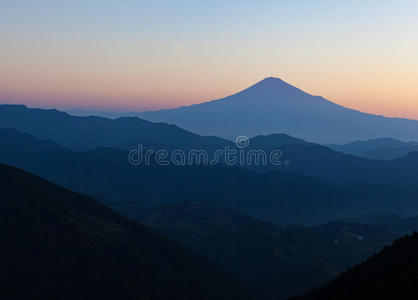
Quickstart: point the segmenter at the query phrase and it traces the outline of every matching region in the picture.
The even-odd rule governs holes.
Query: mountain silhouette
[[[195,200],[219,203],[257,217],[286,223],[300,221],[309,222],[323,215],[321,211],[333,202],[337,202],[338,196],[333,188],[315,179],[298,174],[286,174],[278,172],[267,174],[258,174],[249,170],[221,165],[211,166],[160,166],[154,163],[149,165],[133,166],[128,162],[128,151],[122,149],[100,148],[80,153],[66,149],[50,142],[38,140],[27,134],[21,133],[13,129],[2,129],[0,133],[0,155],[0,161],[23,169],[75,191],[92,197],[118,210],[128,207],[133,210],[146,206],[189,200]]]
[[[329,144],[334,143],[338,144],[351,142],[356,140],[377,138],[389,136],[403,140],[418,140],[418,121],[412,120],[386,117],[364,113],[338,105],[318,96],[313,96],[277,78],[269,77],[238,93],[218,100],[172,109],[144,112],[137,115],[151,121],[166,122],[203,135],[217,136],[234,140],[237,136],[244,135],[251,137],[275,133],[286,133],[296,137],[318,143]]]
[[[122,149],[100,148],[80,153],[59,146],[53,143],[38,140],[27,134],[21,133],[13,129],[0,130],[0,161],[23,169],[75,191],[90,196],[118,210],[139,210],[144,206],[181,202],[186,200],[217,203],[260,219],[282,223],[317,224],[339,218],[369,214],[377,212],[390,211],[401,215],[418,213],[416,198],[418,177],[414,168],[410,168],[411,162],[415,161],[415,156],[390,164],[397,169],[378,169],[377,173],[382,181],[378,184],[370,184],[362,183],[346,187],[332,186],[317,179],[300,174],[277,172],[258,173],[250,170],[222,165],[210,166],[160,166],[156,164],[133,166],[128,161],[128,151]],[[408,176],[415,185],[408,186],[388,184],[391,180],[400,184],[403,178],[398,176]],[[319,165],[316,173],[328,178],[333,176],[322,171],[323,166]],[[352,176],[357,176],[363,170],[353,170]],[[340,176],[344,175],[341,170],[337,170]],[[380,164],[389,162],[371,161]],[[310,165],[314,171],[317,165]]]
[[[121,118],[113,120],[99,117],[77,117],[55,110],[31,109],[24,106],[10,105],[0,105],[0,127],[11,127],[42,140],[49,140],[61,146],[78,151],[92,150],[101,147],[126,149],[130,150],[137,149],[139,143],[146,149],[157,150],[163,149],[171,152],[178,149],[187,153],[195,148],[207,151],[210,159],[216,150],[222,150],[226,148],[237,149],[235,143],[216,137],[205,137],[187,131],[175,126],[162,123],[154,123],[134,117]],[[358,184],[365,183],[382,184],[415,184],[418,180],[414,169],[406,166],[408,164],[413,165],[418,163],[418,158],[408,151],[409,155],[400,158],[395,161],[381,162],[346,154],[284,134],[257,135],[249,140],[249,146],[243,150],[260,149],[268,152],[275,149],[282,150],[281,161],[288,163],[279,165],[265,164],[253,164],[235,165],[258,171],[275,171],[299,173],[314,177],[333,184]],[[294,87],[288,87],[285,91],[295,91]],[[307,95],[299,90],[298,94]],[[398,141],[397,146],[405,143]],[[222,155],[218,161],[224,161]],[[272,79],[273,87],[276,80]],[[394,141],[386,139],[379,142],[386,141]],[[415,148],[408,148],[411,152]],[[377,142],[369,142],[377,145]],[[286,83],[281,84],[287,87]]]
[[[18,169],[0,164],[0,196],[2,208],[0,212],[0,229],[3,240],[0,250],[0,258],[2,279],[0,293],[0,299],[231,299],[237,297],[241,299],[249,299],[248,294],[238,283],[216,267],[144,226],[114,212],[94,200],[70,191]]]
[[[189,151],[195,149],[202,149],[212,153],[217,150],[222,150],[226,147],[231,149],[236,147],[235,143],[216,137],[204,137],[182,129],[176,126],[160,123],[149,122],[136,117],[127,117],[112,119],[94,116],[73,116],[57,110],[34,109],[21,105],[0,105],[0,129],[14,128],[19,131],[28,133],[41,140],[50,140],[62,146],[78,151],[84,151],[102,147],[109,147],[133,150],[137,148],[138,144],[142,144],[144,148],[156,150],[164,149],[169,151],[178,150]],[[286,134],[273,134],[253,137],[250,141],[250,148],[261,149],[269,151],[286,144],[309,144],[302,140],[294,138]],[[59,126],[52,126],[52,124],[59,124]]]
[[[28,108],[23,105],[0,105],[0,128],[13,128],[30,134],[39,139],[51,140],[60,145],[78,151],[83,151],[101,147],[112,147],[128,149],[135,149],[141,143],[145,148],[156,149],[178,149],[187,150],[204,148],[212,151],[233,145],[231,142],[215,137],[203,137],[175,126],[162,123],[154,123],[134,117],[126,117],[115,119],[110,119],[94,116],[82,117],[72,116],[66,113],[53,109],[48,110]]]
[[[281,162],[288,162],[277,165],[272,164],[258,165],[248,165],[247,168],[259,171],[278,171],[304,174],[308,176],[314,177],[331,184],[345,186],[367,184],[413,185],[418,185],[418,174],[412,166],[418,165],[418,152],[412,152],[403,157],[388,161],[369,159],[342,153],[317,144],[301,143],[284,144],[278,148],[281,152]]]

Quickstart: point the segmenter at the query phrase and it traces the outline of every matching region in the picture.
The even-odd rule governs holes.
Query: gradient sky
[[[143,110],[191,104],[219,98],[241,90],[268,76],[276,76],[314,95],[320,95],[342,105],[368,112],[418,119],[418,0],[304,1],[293,0],[285,1],[245,1],[188,1],[180,0],[118,1],[94,0],[84,1],[0,0],[0,103],[19,103],[43,107],[130,110]]]

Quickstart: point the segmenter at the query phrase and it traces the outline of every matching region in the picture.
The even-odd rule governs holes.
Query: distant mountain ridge
[[[357,156],[371,159],[390,160],[398,158],[405,156],[410,153],[418,151],[418,142],[404,142],[391,138],[380,138],[382,139],[377,139],[362,141],[357,141],[344,145],[328,145],[326,146],[332,149],[346,154],[351,154]]]
[[[279,220],[284,222],[295,218],[309,220],[308,215],[299,216],[299,213],[305,214],[307,204],[298,203],[316,199],[312,206],[318,206],[319,202],[333,202],[335,194],[331,187],[315,179],[296,174],[258,174],[249,170],[221,165],[207,167],[201,166],[159,166],[155,163],[148,166],[134,166],[128,163],[128,151],[122,149],[100,148],[80,153],[72,151],[49,142],[41,141],[12,129],[2,129],[0,133],[0,144],[4,145],[0,150],[0,161],[21,168],[73,190],[93,197],[117,209],[127,207],[135,210],[138,205],[152,205],[196,199],[216,202],[256,216]],[[319,215],[308,212],[315,218]]]
[[[382,181],[374,185],[364,181],[358,186],[334,187],[317,179],[300,174],[277,172],[260,173],[235,167],[228,167],[221,164],[214,166],[160,166],[156,164],[137,166],[128,163],[128,150],[109,148],[100,148],[80,153],[59,146],[50,142],[41,141],[12,129],[2,129],[0,133],[0,161],[21,168],[73,190],[93,197],[120,211],[128,209],[134,211],[145,206],[179,202],[187,200],[218,203],[259,219],[283,223],[316,224],[336,219],[387,211],[391,210],[395,213],[402,215],[418,212],[416,201],[418,186],[417,170],[409,167],[418,157],[390,164],[397,169],[377,168],[377,173]],[[362,164],[356,164],[349,174],[345,175],[337,166],[330,169],[333,173],[322,172],[323,166],[316,163],[309,166],[311,171],[330,180],[337,176],[344,182],[364,171],[354,169]],[[406,186],[390,185],[391,180],[402,183],[407,177],[416,185]],[[390,162],[369,161],[365,159],[359,159],[361,163],[371,162],[377,165]],[[351,163],[349,159],[338,165],[343,166]],[[366,180],[373,172],[360,179]],[[300,147],[312,147],[294,144]],[[307,163],[303,160],[300,165]]]
[[[337,144],[348,143],[356,140],[378,138],[390,136],[402,140],[418,140],[418,121],[398,118],[390,118],[361,112],[341,106],[319,96],[313,96],[277,78],[269,77],[246,89],[233,95],[220,99],[203,103],[171,109],[138,113],[140,117],[151,121],[166,122],[203,135],[217,136],[229,139],[233,139],[241,135],[253,136],[284,132],[293,136],[321,144]]]
[[[123,117],[116,119],[109,119],[95,116],[81,117],[74,116],[54,109],[41,109],[29,108],[23,105],[0,105],[0,128],[11,128],[28,133],[39,139],[51,140],[60,145],[78,151],[90,150],[99,147],[111,147],[127,149],[135,149],[139,143],[148,148],[165,149],[186,149],[204,148],[213,151],[234,143],[215,137],[204,137],[182,129],[176,126],[162,123],[154,123],[135,117]]]

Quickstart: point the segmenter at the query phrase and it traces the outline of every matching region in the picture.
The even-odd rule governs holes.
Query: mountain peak
[[[272,77],[267,77],[263,79],[257,83],[255,84],[258,85],[284,85],[288,85],[285,81],[280,78],[270,76]]]
[[[277,77],[267,77],[262,80],[251,86],[242,92],[248,92],[261,93],[265,94],[266,92],[276,96],[278,92],[281,95],[285,94],[297,96],[299,94],[303,94],[307,95],[307,93]]]
[[[284,82],[284,80],[280,79],[282,78],[271,76],[267,77],[266,77],[261,81],[279,81]]]
[[[245,135],[251,137],[280,132],[285,132],[290,135],[314,142],[325,144],[345,144],[353,141],[388,136],[402,140],[418,140],[418,121],[399,119],[392,119],[360,112],[332,102],[320,96],[310,94],[276,77],[267,77],[253,85],[228,96],[211,101],[173,109],[141,113],[139,116],[147,120],[155,122],[166,122],[205,136],[218,136],[232,140],[241,135]]]

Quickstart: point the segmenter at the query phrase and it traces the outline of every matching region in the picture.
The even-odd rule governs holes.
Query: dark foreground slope
[[[160,233],[178,242],[184,246],[209,259],[237,277],[258,292],[258,299],[284,299],[308,291],[312,286],[324,284],[349,268],[365,260],[375,252],[380,251],[384,245],[393,241],[395,237],[385,231],[370,225],[330,223],[317,228],[309,228],[302,226],[280,226],[259,221],[220,206],[207,203],[190,203],[186,202],[181,204],[168,204],[153,208],[143,209],[139,215],[137,211],[127,210],[122,212],[139,220],[152,227]]]
[[[415,233],[411,236],[407,236],[399,239],[390,247],[386,247],[383,251],[375,255],[365,262],[351,269],[320,289],[315,289],[306,295],[294,299],[418,299],[418,234]]]
[[[17,169],[0,164],[0,226],[2,241],[0,249],[1,280],[0,299],[246,299],[246,293],[224,274],[208,263],[166,239],[159,236],[146,227],[117,214],[91,199],[69,191]]]

